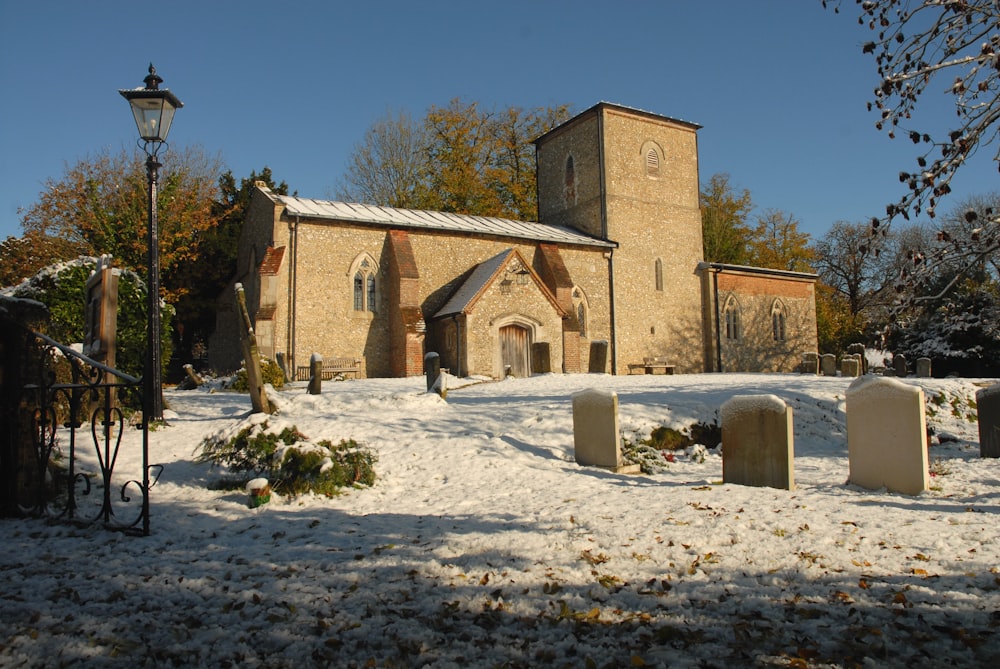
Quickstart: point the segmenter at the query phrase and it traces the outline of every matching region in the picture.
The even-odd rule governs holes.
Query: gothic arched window
[[[378,267],[373,258],[366,252],[357,257],[352,265],[350,274],[353,282],[353,309],[357,312],[377,312],[377,279]]]
[[[725,322],[725,339],[732,341],[738,341],[741,337],[741,319],[740,306],[738,302],[734,297],[730,296],[726,301],[723,311]]]
[[[572,300],[574,311],[578,321],[579,327],[579,333],[581,337],[587,337],[588,319],[588,307],[587,300],[580,287],[574,287],[572,293]]]
[[[786,311],[784,306],[780,300],[775,300],[772,306],[771,314],[772,316],[772,332],[774,341],[786,341]]]

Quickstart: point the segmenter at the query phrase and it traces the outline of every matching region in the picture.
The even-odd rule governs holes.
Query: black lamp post
[[[135,118],[143,148],[147,156],[147,167],[149,202],[149,223],[147,241],[147,347],[144,372],[143,409],[145,423],[162,420],[163,414],[162,385],[161,378],[159,255],[158,243],[157,200],[158,171],[161,166],[157,159],[158,152],[165,144],[175,111],[184,105],[168,89],[159,89],[162,78],[157,75],[154,67],[150,63],[148,76],[144,79],[145,87],[118,91],[130,104]]]

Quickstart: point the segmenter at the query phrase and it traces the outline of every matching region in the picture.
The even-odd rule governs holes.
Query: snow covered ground
[[[451,388],[446,400],[426,392],[423,378],[325,383],[320,397],[293,386],[280,393],[280,417],[313,439],[356,439],[378,452],[377,483],[334,498],[278,499],[252,510],[244,493],[211,488],[220,471],[193,461],[202,438],[247,415],[247,396],[203,390],[167,392],[169,426],[151,433],[151,460],[166,466],[152,493],[152,534],[145,539],[30,520],[0,520],[0,662],[1,666],[488,667],[996,666],[1000,648],[1000,460],[981,459],[969,398],[997,380],[916,379],[928,395],[929,426],[956,439],[930,446],[931,491],[912,497],[849,486],[844,407],[848,379],[792,375],[711,375],[651,376],[549,375]],[[722,457],[714,450],[700,463],[682,455],[656,474],[618,475],[574,464],[571,394],[587,387],[618,392],[622,430],[635,441],[660,424],[682,429],[697,421],[713,422],[722,403],[736,394],[775,394],[794,407],[796,491],[722,485]],[[121,467],[136,467],[135,455],[125,454]]]

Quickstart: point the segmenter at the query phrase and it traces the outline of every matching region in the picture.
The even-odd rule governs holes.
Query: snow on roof
[[[438,318],[454,314],[462,313],[505,264],[509,256],[514,253],[513,249],[507,249],[499,254],[477,265],[470,276],[459,288],[439,311],[433,317]]]
[[[613,248],[617,246],[614,242],[598,239],[565,227],[493,217],[475,216],[433,211],[403,209],[362,204],[320,200],[280,195],[272,196],[284,204],[288,215],[310,218],[343,221],[388,227],[458,232],[517,238],[571,245],[594,246]]]

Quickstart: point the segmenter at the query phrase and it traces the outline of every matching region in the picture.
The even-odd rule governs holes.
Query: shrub
[[[281,389],[284,385],[285,380],[284,373],[279,365],[275,362],[268,359],[261,359],[261,373],[263,384],[269,384],[276,389]],[[245,393],[249,393],[249,385],[247,372],[245,364],[234,376],[229,388],[237,392]]]
[[[352,440],[343,440],[336,446],[326,439],[313,443],[294,426],[286,426],[280,429],[270,426],[268,420],[258,420],[251,416],[249,425],[229,429],[204,439],[197,460],[227,467],[231,472],[249,474],[249,478],[266,475],[277,493],[295,495],[310,492],[332,496],[345,487],[361,485],[369,486],[374,483],[376,454]]]

